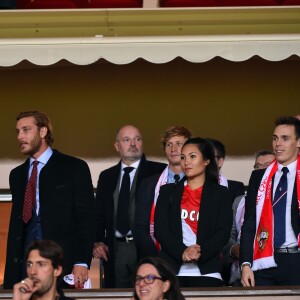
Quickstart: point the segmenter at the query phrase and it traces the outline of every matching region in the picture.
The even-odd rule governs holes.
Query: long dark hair
[[[177,277],[171,268],[165,261],[160,258],[156,257],[148,257],[140,260],[137,266],[136,271],[134,276],[136,277],[139,267],[144,264],[150,264],[154,266],[162,279],[164,282],[168,280],[170,282],[170,286],[168,290],[164,294],[164,299],[171,300],[184,300],[184,297],[181,292],[180,289]],[[135,287],[134,288],[134,293],[133,295],[134,299],[139,300],[138,296],[137,295]]]
[[[206,168],[205,172],[205,176],[206,180],[207,180],[217,183],[219,182],[219,178],[218,175],[219,173],[217,165],[215,159],[214,150],[212,144],[206,139],[205,139],[198,137],[194,137],[196,138],[191,138],[186,141],[182,148],[189,144],[192,144],[197,146],[199,150],[202,154],[204,160],[208,160],[210,161]]]

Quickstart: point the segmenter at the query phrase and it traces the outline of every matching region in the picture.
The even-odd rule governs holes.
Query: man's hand
[[[99,242],[101,243],[95,243],[94,246],[93,251],[93,255],[95,258],[104,259],[106,261],[108,261],[108,255],[109,253],[108,246],[103,243]]]
[[[182,259],[184,262],[188,262],[195,261],[199,260],[199,259],[201,255],[201,249],[200,245],[194,244],[196,245],[192,245],[186,248],[182,255]]]
[[[242,268],[241,283],[243,287],[254,287],[255,285],[254,274],[249,265],[246,265],[242,266]]]
[[[239,244],[236,244],[232,246],[230,252],[231,255],[236,258],[239,258],[240,246]]]
[[[78,265],[74,265],[73,268],[72,273],[74,276],[74,280],[75,288],[80,289],[81,289],[84,287],[84,283],[88,280],[88,268],[83,266]]]
[[[38,287],[37,287],[32,279],[28,278],[26,278],[20,282],[15,284],[13,290],[13,300],[29,300],[34,292],[37,291]]]

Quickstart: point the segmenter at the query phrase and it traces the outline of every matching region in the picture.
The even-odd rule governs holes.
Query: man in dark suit
[[[147,161],[143,153],[143,145],[141,133],[137,128],[131,125],[125,125],[117,133],[114,145],[115,149],[120,154],[121,160],[118,164],[102,172],[99,177],[97,189],[96,201],[97,237],[93,253],[96,258],[103,259],[105,272],[105,287],[115,287],[126,288],[132,287],[132,275],[134,274],[138,258],[136,246],[133,236],[135,228],[134,222],[135,208],[135,196],[142,179],[162,172],[166,165],[158,162]],[[124,206],[123,189],[124,176],[128,176],[128,193],[127,206]],[[126,227],[120,226],[125,223]],[[121,211],[120,207],[124,208]]]
[[[240,257],[242,272],[241,284],[245,286],[299,285],[300,281],[299,271],[300,267],[300,220],[299,215],[300,193],[299,189],[300,183],[300,157],[298,153],[300,146],[300,121],[294,117],[283,117],[276,120],[272,144],[276,160],[266,169],[253,171],[250,180],[245,205],[245,216],[241,234]]]
[[[235,198],[239,196],[244,195],[245,191],[245,188],[243,183],[239,181],[229,180],[228,181],[221,172],[221,169],[224,163],[226,154],[225,148],[224,144],[220,141],[215,139],[208,139],[214,147],[215,155],[216,162],[219,169],[219,183],[224,186],[228,187],[229,192],[231,196],[232,202],[233,202]]]
[[[164,132],[161,138],[161,144],[169,164],[161,174],[155,175],[145,179],[142,182],[138,192],[135,217],[135,238],[142,257],[153,256],[159,256],[159,246],[154,237],[154,215],[156,203],[159,193],[160,186],[169,183],[177,183],[185,176],[181,166],[181,149],[186,140],[191,137],[191,133],[187,128],[180,126],[172,126]]]
[[[26,276],[24,255],[28,246],[33,240],[50,239],[58,243],[64,250],[66,257],[66,272],[74,274],[77,288],[82,287],[84,282],[88,279],[88,269],[92,255],[93,243],[95,239],[95,223],[93,187],[90,172],[87,164],[83,161],[74,157],[68,156],[50,148],[53,141],[52,126],[47,115],[36,111],[30,111],[18,114],[16,129],[18,142],[22,153],[30,157],[21,165],[12,170],[10,176],[10,186],[13,202],[8,236],[6,264],[4,282],[4,287],[8,289],[12,288],[14,284]]]

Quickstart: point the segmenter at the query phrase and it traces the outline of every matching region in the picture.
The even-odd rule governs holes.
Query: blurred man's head
[[[214,149],[215,157],[216,162],[219,169],[219,170],[221,169],[223,164],[225,160],[226,152],[224,144],[220,141],[215,139],[212,139],[208,138],[207,140],[211,143]]]
[[[275,158],[275,156],[273,152],[268,150],[261,150],[257,152],[256,155],[254,167],[254,169],[264,169],[268,167]]]

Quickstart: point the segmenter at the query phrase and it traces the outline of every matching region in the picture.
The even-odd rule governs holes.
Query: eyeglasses
[[[257,163],[255,164],[254,167],[255,170],[259,169],[266,168],[271,164],[271,162],[267,162],[263,164]]]
[[[132,144],[133,142],[136,143],[142,142],[142,138],[140,137],[136,137],[132,139],[130,138],[124,138],[116,141],[123,143],[124,144]]]
[[[158,277],[152,274],[150,274],[143,277],[141,276],[136,276],[134,280],[134,285],[136,285],[140,284],[140,283],[143,279],[145,283],[148,284],[152,284],[156,279],[164,281],[163,280],[161,277]]]

